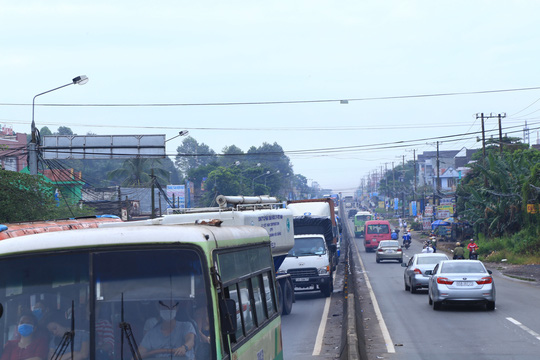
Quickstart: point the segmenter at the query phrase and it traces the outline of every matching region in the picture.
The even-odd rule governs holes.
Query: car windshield
[[[424,264],[436,264],[441,261],[444,260],[445,260],[449,259],[445,256],[431,256],[427,257],[418,257],[417,260],[417,264],[421,265]]]
[[[476,262],[471,262],[471,263],[463,261],[453,261],[449,262],[446,262],[442,265],[440,273],[448,273],[452,274],[463,273],[484,273],[485,271],[484,267],[480,263]]]
[[[398,247],[399,245],[398,241],[381,241],[379,246],[382,247]]]
[[[307,237],[305,238],[296,238],[294,246],[288,253],[288,257],[308,256],[317,255],[325,255],[326,251],[324,239],[320,237]]]

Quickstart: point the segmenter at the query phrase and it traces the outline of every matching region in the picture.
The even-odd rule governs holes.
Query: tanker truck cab
[[[294,246],[289,252],[279,270],[281,272],[290,274],[292,278],[295,290],[319,290],[323,293],[325,297],[329,297],[333,291],[333,285],[330,253],[328,250],[324,235],[320,234],[307,234],[303,235],[295,235],[294,240]]]

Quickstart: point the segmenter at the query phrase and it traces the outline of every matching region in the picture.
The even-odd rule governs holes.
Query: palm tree
[[[116,179],[121,179],[121,186],[126,186],[141,185],[150,183],[152,179],[151,173],[153,169],[157,181],[162,184],[167,184],[169,181],[169,172],[159,167],[161,164],[161,160],[157,159],[141,158],[126,159],[120,168],[111,171],[107,173],[107,177],[109,180]]]

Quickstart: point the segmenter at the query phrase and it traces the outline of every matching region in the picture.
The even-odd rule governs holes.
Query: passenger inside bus
[[[49,347],[49,353],[48,358],[51,359],[55,357],[55,353],[57,354],[67,342],[67,349],[63,356],[58,359],[66,359],[71,358],[70,344],[67,336],[64,336],[71,331],[70,321],[66,318],[64,312],[55,312],[48,321],[47,328],[49,330],[53,337],[50,342]],[[73,345],[74,351],[73,356],[73,360],[83,360],[88,358],[89,354],[89,335],[87,331],[76,329],[73,339]]]
[[[43,332],[38,331],[38,322],[34,315],[29,313],[21,315],[17,330],[17,331],[20,336],[16,339],[8,341],[5,345],[1,360],[44,360],[47,358],[48,346],[48,339]]]
[[[187,359],[191,360],[195,359],[195,343],[196,331],[194,325],[189,321],[180,321],[176,320],[177,312],[185,309],[179,307],[179,301],[173,300],[162,300],[158,302],[161,321],[144,336],[139,347],[139,351],[142,358],[166,358],[181,359]]]
[[[210,330],[208,313],[207,308],[205,303],[198,306],[195,312],[195,319],[197,327],[197,337],[199,340],[199,342],[196,355],[197,359],[210,359]]]

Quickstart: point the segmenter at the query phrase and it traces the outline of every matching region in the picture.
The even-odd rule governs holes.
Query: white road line
[[[518,321],[510,317],[507,317],[506,319],[515,325],[516,325],[534,337],[538,340],[540,340],[540,334],[539,334],[532,330],[527,327]]]
[[[353,241],[360,263],[365,279],[367,288],[368,288],[376,316],[379,322],[381,329],[382,334],[385,341],[388,353],[395,353],[395,348],[384,320],[374,293],[371,286],[369,279],[362,260],[359,251],[358,247],[355,241]]]
[[[322,344],[325,331],[326,325],[328,318],[328,314],[331,300],[331,296],[326,298],[325,304],[318,332],[317,333],[315,344],[312,354],[312,356],[317,356],[321,354],[322,348]],[[337,272],[334,270],[333,277],[333,281],[335,284],[335,277]]]

